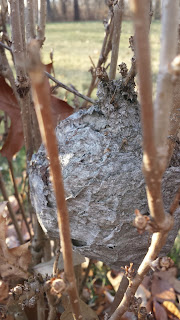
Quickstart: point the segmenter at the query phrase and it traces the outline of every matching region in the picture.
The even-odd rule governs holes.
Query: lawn
[[[64,22],[62,23],[53,23],[47,24],[46,31],[46,40],[42,52],[43,61],[46,63],[50,62],[49,55],[52,48],[54,51],[54,65],[57,79],[68,85],[73,84],[81,93],[86,94],[91,79],[91,75],[89,71],[91,64],[89,57],[91,57],[95,64],[97,63],[101,48],[104,35],[104,27],[102,22]],[[119,54],[119,63],[124,62],[130,67],[132,52],[130,48],[128,39],[133,33],[133,24],[129,21],[124,21],[122,25],[122,29]],[[152,55],[152,64],[153,73],[152,75],[153,83],[154,85],[158,69],[159,52],[160,42],[160,22],[153,22],[151,25],[150,36]],[[61,89],[61,98],[65,94],[65,90]],[[95,98],[95,93],[93,93],[93,97]]]

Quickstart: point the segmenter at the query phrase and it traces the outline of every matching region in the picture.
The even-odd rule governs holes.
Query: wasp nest
[[[112,267],[118,268],[130,262],[139,263],[146,252],[149,244],[149,234],[140,235],[133,226],[134,212],[136,208],[142,213],[148,213],[144,179],[141,171],[142,159],[142,144],[139,105],[132,85],[124,87],[122,81],[100,82],[97,94],[98,102],[87,110],[80,110],[60,123],[56,129],[59,151],[59,158],[61,163],[67,203],[70,219],[71,234],[73,244],[79,252],[85,256],[98,259],[103,261]],[[32,202],[41,225],[50,238],[59,237],[56,213],[56,204],[49,175],[49,165],[44,147],[40,146],[38,153],[33,156],[29,170]],[[165,208],[168,209],[180,182],[180,168],[175,162],[168,168],[163,179],[163,193]],[[168,252],[172,245],[180,225],[180,213],[176,209],[174,229],[170,233],[166,244],[163,250],[163,254]]]

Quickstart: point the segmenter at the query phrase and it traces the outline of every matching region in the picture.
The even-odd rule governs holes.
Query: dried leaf
[[[73,108],[66,102],[62,100],[54,95],[51,95],[51,108],[54,126],[55,128],[58,122],[63,120],[69,116],[73,113]],[[53,71],[53,62],[50,63],[45,65],[45,69],[48,73],[52,73],[50,72]],[[46,78],[48,82],[49,83],[49,82],[48,78]],[[49,89],[50,89],[50,85],[49,84]]]
[[[51,72],[53,69],[53,62],[52,62],[48,64],[46,64],[44,65],[45,69],[45,71],[49,72],[47,73],[51,73]]]
[[[82,318],[85,320],[98,320],[98,318],[96,314],[86,303],[81,300],[78,302],[80,303],[80,307],[82,315]],[[65,310],[62,314],[60,318],[60,320],[74,320],[74,318],[72,312],[72,308],[67,297],[64,297],[63,295],[62,302],[63,306]]]
[[[179,319],[180,319],[180,310],[176,307],[174,303],[169,301],[165,301],[164,300],[163,305],[168,311],[169,312],[173,314],[173,315]]]
[[[29,243],[26,243],[20,246],[15,248],[9,249],[6,244],[6,238],[5,234],[6,230],[6,220],[1,214],[0,216],[0,274],[2,278],[10,277],[17,278],[27,278],[28,274],[27,270],[29,266],[29,264],[31,260],[31,254],[29,250]]]
[[[73,108],[66,102],[53,95],[51,95],[51,108],[53,120],[54,127],[56,127],[56,126],[58,122],[63,120],[68,117],[73,113]]]
[[[20,109],[16,98],[11,87],[7,83],[4,78],[5,77],[0,76],[0,110],[6,111],[11,120],[11,124],[9,130],[8,135],[2,148],[0,152],[4,156],[10,161],[14,155],[21,149],[24,143],[23,130]],[[55,128],[59,121],[63,120],[73,113],[73,108],[66,102],[51,94],[51,106],[54,126]],[[54,65],[52,63],[45,66],[45,68],[50,73]],[[49,88],[50,90],[50,85]]]
[[[2,148],[0,152],[1,152],[2,156],[6,156],[8,160],[11,160],[15,153],[16,153],[20,150],[24,143],[23,135],[23,131],[21,118],[20,109],[16,98],[11,87],[7,84],[4,78],[5,77],[0,76],[0,110],[2,110],[6,112],[10,118],[11,120],[11,125],[9,129],[8,135]]]
[[[153,310],[156,320],[168,320],[168,317],[166,312],[164,308],[154,299],[153,304]]]
[[[153,276],[152,285],[151,290],[153,298],[156,298],[157,301],[162,302],[166,300],[170,301],[175,302],[176,298],[176,296],[174,290],[172,286],[168,281],[164,281],[161,277],[158,276],[158,273],[155,273]]]

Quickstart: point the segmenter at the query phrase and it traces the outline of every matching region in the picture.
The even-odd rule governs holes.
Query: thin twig
[[[113,301],[110,307],[110,311],[108,312],[109,318],[112,315],[117,308],[121,302],[124,296],[124,294],[126,291],[129,284],[129,282],[126,276],[124,274],[120,282],[119,287],[116,293]]]
[[[8,50],[8,51],[12,52],[12,48],[0,41],[0,46]]]
[[[114,27],[112,41],[112,46],[111,59],[109,76],[110,80],[115,79],[117,66],[120,39],[121,29],[122,20],[124,8],[124,0],[119,0],[115,6],[114,7]]]
[[[16,219],[16,217],[13,210],[8,198],[7,192],[5,186],[1,172],[0,173],[0,188],[5,202],[6,201],[7,201],[7,205],[10,216],[14,225],[15,229],[17,233],[17,235],[21,244],[23,244],[24,243],[22,235]]]
[[[106,61],[110,51],[111,51],[112,47],[112,40],[114,25],[114,16],[111,11],[111,13],[110,18],[105,28],[105,34],[102,46],[101,51],[97,64],[96,69],[101,67]],[[94,89],[97,85],[98,82],[97,79],[96,73],[93,73],[92,76],[91,82],[88,89],[87,96],[90,97]],[[86,108],[87,107],[87,103],[85,100],[83,104],[82,103],[82,108]]]
[[[8,161],[10,172],[14,188],[15,196],[18,202],[20,210],[26,226],[29,234],[31,240],[31,234],[29,225],[27,221],[23,205],[20,199],[20,198],[16,182],[14,172],[12,161]]]
[[[60,253],[60,245],[59,245],[56,250],[55,259],[53,266],[53,276],[57,276],[58,274],[58,263],[61,251]]]
[[[50,79],[55,82],[58,86],[63,88],[68,91],[80,97],[85,100],[87,100],[87,101],[92,103],[93,104],[96,102],[90,98],[85,96],[72,88],[69,87],[64,84],[53,77],[52,75],[45,71],[45,73],[49,79]]]
[[[179,205],[180,207],[180,188],[179,188],[176,194],[170,207],[169,212],[172,216],[173,214],[178,207]]]
[[[93,259],[91,259],[90,258],[89,263],[86,269],[85,274],[80,285],[79,292],[80,297],[81,295],[86,282],[90,269],[91,268]]]
[[[46,146],[50,162],[50,166],[52,181],[56,197],[57,209],[57,215],[60,234],[61,247],[63,252],[65,276],[68,284],[67,287],[75,319],[77,320],[82,318],[80,310],[79,300],[74,272],[72,254],[72,247],[70,233],[68,213],[65,198],[65,194],[62,177],[61,169],[59,161],[58,150],[52,119],[50,108],[50,99],[47,80],[44,73],[44,68],[40,60],[39,51],[39,46],[35,40],[29,45],[29,70],[33,91],[33,96],[38,120],[43,141]]]

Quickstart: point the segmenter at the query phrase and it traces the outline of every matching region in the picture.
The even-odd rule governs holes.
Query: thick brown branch
[[[81,319],[82,317],[80,311],[79,299],[76,284],[73,266],[72,253],[72,247],[70,235],[69,221],[68,212],[65,199],[65,194],[62,176],[61,169],[59,161],[57,144],[54,130],[50,108],[50,99],[48,87],[48,83],[44,73],[44,68],[40,60],[39,54],[39,50],[36,40],[30,44],[29,51],[30,59],[29,72],[31,79],[33,91],[33,96],[38,120],[43,141],[46,146],[50,162],[50,167],[53,185],[55,193],[57,206],[57,213],[60,236],[61,246],[63,254],[65,275],[68,283],[68,291],[75,319]]]

